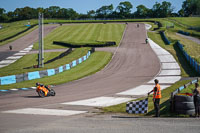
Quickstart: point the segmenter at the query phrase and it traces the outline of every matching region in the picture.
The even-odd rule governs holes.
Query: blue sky
[[[101,6],[113,4],[114,8],[116,8],[120,2],[124,1],[128,1],[132,3],[133,7],[133,12],[136,11],[136,7],[141,4],[145,5],[148,8],[152,8],[156,1],[160,3],[164,1],[167,1],[172,3],[172,5],[175,9],[174,11],[176,12],[181,9],[182,3],[182,2],[186,0],[0,0],[0,8],[4,8],[6,11],[6,12],[10,11],[14,11],[17,8],[22,8],[26,6],[28,6],[34,8],[41,7],[46,8],[50,6],[58,6],[62,8],[72,8],[79,13],[87,13],[87,11],[91,10],[95,10],[101,7]]]

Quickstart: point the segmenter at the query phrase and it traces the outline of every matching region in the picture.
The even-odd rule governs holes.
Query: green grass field
[[[195,84],[191,84],[193,85],[190,85],[179,92],[182,93],[192,93],[192,90],[196,89],[195,88]],[[200,84],[200,81],[197,83]]]
[[[173,116],[177,114],[171,114],[170,111],[170,101],[169,101],[171,94],[171,92],[175,91],[176,89],[185,84],[189,82],[190,81],[179,81],[177,82],[173,85],[172,86],[167,88],[167,89],[161,91],[162,95],[162,97],[160,103],[160,112],[162,117],[164,117]],[[123,104],[120,104],[108,107],[102,108],[102,111],[108,113],[126,113],[127,115],[126,110],[126,103],[121,103]],[[153,100],[152,95],[150,95],[148,99],[148,113],[146,114],[138,114],[141,116],[151,116],[155,115]],[[146,98],[147,97],[143,97],[138,99],[136,100],[142,100]],[[135,115],[137,114],[132,114]]]
[[[35,86],[35,83],[38,82],[45,84],[52,85],[56,85],[65,83],[82,78],[89,75],[93,74],[105,67],[111,59],[112,55],[112,53],[106,52],[94,52],[88,59],[75,67],[71,69],[55,75],[53,76],[46,77],[39,79],[27,81],[22,82],[14,84],[0,86],[0,89],[6,89],[19,88]]]
[[[46,50],[47,49],[65,48],[67,47],[52,44],[53,41],[67,41],[82,42],[103,41],[115,41],[118,43],[120,42],[125,26],[126,25],[120,24],[73,24],[71,25],[64,25],[59,27],[52,32],[47,35],[44,40],[45,44],[44,46]],[[34,71],[46,69],[53,68],[66,64],[72,61],[81,57],[87,53],[88,49],[89,48],[84,48],[80,49],[76,49],[69,55],[63,58],[52,63],[48,64],[43,68],[39,68],[23,69],[29,67],[30,67],[37,64],[37,54],[29,55],[27,55],[16,62],[6,67],[0,69],[0,76],[5,76],[15,74],[20,74],[22,73]],[[59,54],[61,53],[45,53],[45,62],[53,58]],[[37,44],[33,46],[37,47]]]
[[[199,75],[193,70],[193,69],[187,62],[185,58],[183,56],[177,45],[175,45],[175,41],[173,42],[169,45],[165,45],[165,44],[160,35],[158,32],[148,32],[148,36],[156,43],[160,45],[160,46],[170,52],[174,57],[179,64],[179,65],[181,69],[181,76],[183,77],[187,77],[191,76],[191,77]]]
[[[172,19],[178,22],[189,26],[200,27],[200,17],[174,17],[169,19]]]
[[[14,35],[22,31],[27,29],[28,27],[24,25],[28,24],[29,21],[31,25],[37,24],[37,20],[25,20],[23,21],[18,21],[10,23],[0,23],[3,27],[4,28],[0,29],[0,36],[1,34],[0,39],[1,40]],[[1,42],[0,45],[1,45],[5,44]]]
[[[64,25],[57,28],[45,37],[44,41],[45,45],[44,44],[45,49],[49,49],[66,48],[66,47],[52,44],[53,41],[64,41],[83,42],[106,41],[114,41],[118,43],[120,42],[125,26],[124,24],[71,24],[69,25]],[[49,64],[45,64],[45,68],[32,68],[32,66],[37,64],[37,54],[27,55],[20,59],[14,63],[6,67],[0,69],[0,76],[5,76],[9,75],[20,74],[28,72],[41,70],[59,67],[59,66],[67,64],[72,61],[81,57],[85,55],[90,48],[80,48],[73,51],[73,52],[66,56]],[[91,64],[89,63],[87,67],[81,70],[80,71],[80,75],[73,75],[74,71],[70,70],[61,74],[55,76],[42,78],[36,81],[41,81],[47,84],[58,84],[68,82],[88,75],[94,73],[99,70],[103,68],[110,60],[112,55],[111,53],[103,52],[95,52],[91,57],[95,58]],[[3,89],[15,88],[32,86],[35,81],[25,81],[25,82],[13,84],[14,85],[6,85],[0,88]],[[45,53],[45,62],[59,55],[59,51],[54,53]],[[67,80],[56,80],[51,77],[64,77],[69,76]],[[37,43],[33,46],[37,48]],[[99,60],[99,63],[94,63]],[[85,70],[89,68],[91,70]],[[81,66],[82,64],[78,65]],[[85,61],[88,62],[90,61]]]
[[[87,53],[89,49],[87,48],[78,48],[80,49],[75,49],[73,52],[66,56],[53,62],[46,64],[45,64],[43,68],[30,68],[28,67],[33,67],[33,65],[37,65],[37,54],[32,54],[26,55],[12,64],[11,64],[8,66],[1,68],[0,69],[0,76],[5,76],[17,74],[21,74],[23,73],[35,71],[44,70],[52,68],[56,68],[63,65],[67,64],[83,56]],[[44,56],[44,62],[48,62],[47,61],[52,59],[61,54],[61,52],[52,52],[50,53],[45,53]]]
[[[44,48],[47,49],[51,49],[66,48],[66,47],[58,45],[53,44],[53,41],[62,41],[66,42],[83,43],[90,43],[98,41],[115,41],[118,45],[121,39],[125,26],[124,24],[71,24],[69,25],[64,25],[57,28],[47,35],[44,39]],[[38,44],[37,42],[34,46],[34,49],[38,49]]]

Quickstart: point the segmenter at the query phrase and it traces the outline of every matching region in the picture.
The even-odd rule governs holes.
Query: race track
[[[115,53],[113,58],[109,64],[102,70],[92,75],[79,80],[56,86],[54,89],[56,92],[56,97],[39,98],[35,91],[20,91],[0,96],[0,112],[10,110],[21,109],[25,108],[44,109],[60,109],[64,110],[69,109],[73,109],[73,106],[66,105],[62,105],[59,103],[64,103],[74,101],[88,99],[98,97],[106,97],[113,96],[120,92],[133,88],[149,81],[155,77],[159,73],[160,67],[160,63],[158,58],[149,45],[145,44],[146,34],[145,24],[140,24],[140,27],[138,29],[136,23],[129,23],[126,28],[124,36],[119,47],[115,49]],[[22,114],[14,114],[0,113],[0,129],[4,129],[2,131],[7,131],[12,130],[16,132],[23,128],[26,124],[26,128],[37,125],[37,121],[40,120],[44,123],[55,122],[54,120],[58,120],[58,119],[62,121],[62,117],[50,116],[40,116],[26,115],[26,117]],[[79,110],[84,110],[85,107],[79,106]],[[30,121],[34,117],[34,121]]]
[[[137,28],[137,24],[129,23],[127,26],[124,37],[119,48],[118,48],[114,57],[110,63],[101,71],[95,74],[80,80],[75,81],[57,86],[54,88],[57,94],[56,97],[51,97],[43,99],[41,98],[36,98],[36,93],[33,91],[22,91],[7,95],[2,95],[0,98],[0,111],[14,109],[32,107],[37,106],[41,106],[47,104],[54,104],[62,102],[67,102],[97,97],[100,96],[105,96],[114,95],[114,94],[140,85],[150,80],[159,72],[160,68],[160,64],[158,59],[156,55],[153,51],[150,46],[145,44],[146,32],[145,25],[141,23],[139,28]]]
[[[38,41],[39,36],[38,35],[38,29],[35,30],[20,38],[12,42],[2,46],[0,46],[0,61],[3,60],[8,57],[20,51]],[[59,25],[45,25],[44,28],[44,36],[46,35],[58,26]],[[10,44],[13,48],[11,52],[9,49],[9,48]]]

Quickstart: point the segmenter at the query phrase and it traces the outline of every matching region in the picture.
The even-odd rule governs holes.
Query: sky
[[[114,9],[118,6],[120,2],[128,1],[132,3],[133,7],[132,12],[135,12],[137,6],[142,4],[151,9],[155,3],[156,2],[163,3],[161,2],[166,1],[171,2],[171,3],[174,8],[174,12],[178,12],[181,9],[183,1],[186,1],[184,0],[0,0],[0,8],[4,8],[6,11],[6,12],[10,11],[14,11],[17,8],[22,8],[26,6],[28,6],[32,8],[36,8],[40,7],[47,8],[51,6],[58,6],[61,8],[73,8],[76,12],[81,13],[87,13],[87,11],[91,10],[95,10],[95,11],[99,8],[103,6],[113,4],[114,8]]]

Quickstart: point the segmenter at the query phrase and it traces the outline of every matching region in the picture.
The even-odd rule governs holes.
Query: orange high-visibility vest
[[[159,84],[157,84],[154,88],[153,98],[160,99],[161,97],[161,89]],[[155,91],[155,87],[157,87],[157,91]]]

